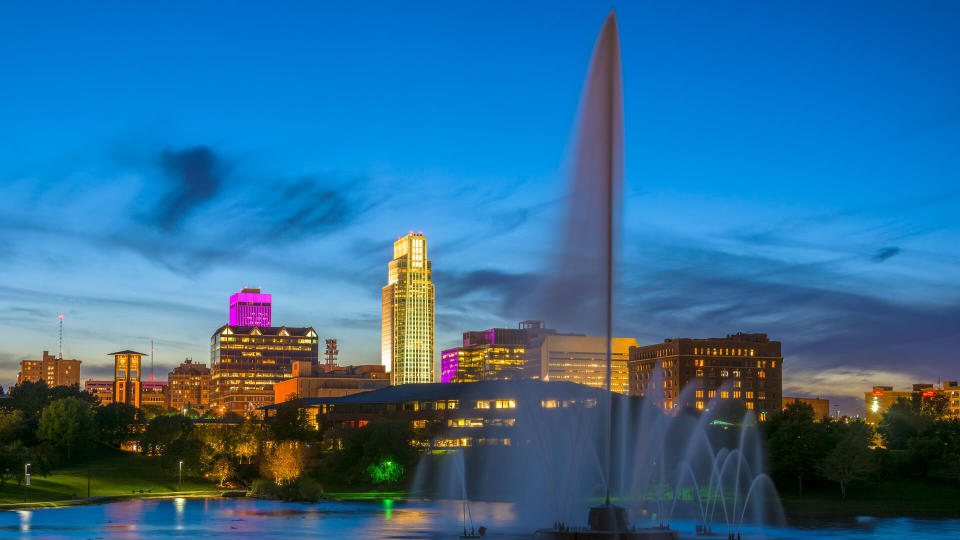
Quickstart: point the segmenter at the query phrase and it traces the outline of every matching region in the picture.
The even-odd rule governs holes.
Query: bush
[[[311,478],[306,477],[302,477],[282,485],[278,485],[272,481],[267,479],[258,479],[253,482],[250,495],[257,498],[282,500],[287,501],[296,501],[315,502],[323,497],[323,489],[321,485]]]

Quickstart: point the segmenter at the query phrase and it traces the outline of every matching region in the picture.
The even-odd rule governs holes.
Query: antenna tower
[[[151,338],[151,346],[150,350],[151,356],[151,367],[150,380],[153,381],[154,379],[154,349],[155,351],[154,344],[154,338]]]
[[[59,325],[59,359],[62,360],[63,358],[63,346],[62,342],[63,332],[63,322],[64,316],[61,312],[59,315],[58,313]]]
[[[326,347],[325,355],[326,363],[326,367],[328,371],[332,371],[336,365],[337,361],[338,353],[337,338],[325,339]]]

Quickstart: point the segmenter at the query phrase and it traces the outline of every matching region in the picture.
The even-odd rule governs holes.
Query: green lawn
[[[881,482],[865,482],[852,484],[848,489],[847,499],[842,501],[839,487],[825,485],[806,490],[801,496],[788,489],[780,492],[781,501],[788,515],[853,515],[929,517],[956,516],[960,505],[960,487],[944,480],[913,478],[897,478]]]
[[[132,453],[102,449],[98,451],[98,456],[76,466],[57,468],[46,476],[33,475],[27,493],[29,502],[54,501],[71,499],[74,494],[79,498],[87,497],[88,470],[90,479],[90,496],[130,495],[133,490],[151,490],[152,494],[174,492],[178,490],[177,472],[169,473],[162,471],[156,460]],[[8,482],[0,491],[0,504],[22,503],[24,499],[24,486]],[[216,483],[204,479],[183,478],[183,491],[216,490]]]

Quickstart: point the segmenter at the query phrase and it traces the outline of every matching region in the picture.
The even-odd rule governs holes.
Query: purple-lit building
[[[271,313],[272,295],[263,293],[259,288],[246,288],[230,297],[229,318],[229,325],[234,326],[265,327],[270,327],[272,320]]]
[[[553,334],[555,331],[544,328],[542,321],[523,321],[518,329],[502,328],[495,328],[482,331],[469,331],[463,333],[463,343],[461,347],[444,350],[441,355],[441,383],[470,382],[489,380],[506,380],[520,378],[524,367],[526,347],[529,340],[542,335]]]

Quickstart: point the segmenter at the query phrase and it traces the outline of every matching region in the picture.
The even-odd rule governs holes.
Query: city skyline
[[[377,363],[383,256],[396,234],[421,229],[431,236],[437,291],[437,351],[454,346],[465,329],[502,327],[540,315],[510,300],[549,265],[551,242],[564,188],[562,155],[593,33],[606,9],[578,5],[556,14],[528,4],[510,13],[438,9],[428,24],[411,12],[382,11],[381,19],[366,20],[358,10],[290,12],[275,26],[257,26],[258,8],[245,5],[228,14],[210,12],[171,31],[159,27],[174,15],[155,11],[158,27],[126,25],[132,14],[118,6],[102,21],[82,16],[52,21],[29,6],[15,6],[0,24],[0,44],[32,51],[7,58],[11,72],[22,74],[0,91],[11,106],[0,140],[0,237],[6,276],[0,288],[0,385],[16,381],[17,362],[57,348],[57,313],[65,312],[64,357],[83,360],[83,378],[101,378],[112,371],[105,354],[157,340],[158,365],[170,370],[186,357],[206,359],[210,332],[224,323],[223,298],[252,282],[278,296],[274,325],[313,326],[321,336],[339,338],[345,364]],[[950,7],[879,5],[868,15],[853,6],[811,5],[803,12],[751,2],[747,18],[707,5],[698,14],[667,6],[622,6],[627,156],[624,247],[614,333],[652,344],[668,337],[715,337],[738,331],[763,332],[784,343],[784,393],[853,398],[867,387],[956,378],[960,243],[955,226],[958,125],[951,97],[959,75],[946,51],[957,50],[956,13]],[[262,39],[237,55],[221,46],[253,28]],[[122,47],[96,39],[109,24]],[[389,41],[406,43],[387,59],[378,54]],[[106,48],[119,59],[109,67],[95,60]],[[255,69],[235,70],[239,55]],[[264,73],[262,82],[236,73]],[[39,20],[62,35],[40,31]],[[416,196],[395,185],[417,186]],[[352,36],[335,27],[360,29]]]

